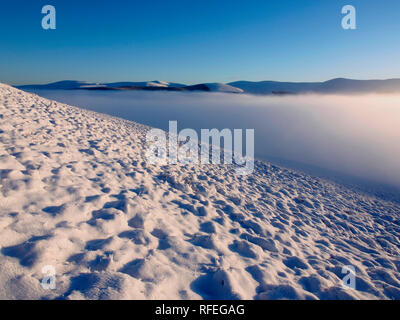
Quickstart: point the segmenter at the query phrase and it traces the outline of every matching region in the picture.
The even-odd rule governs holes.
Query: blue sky
[[[336,77],[367,79],[400,78],[400,0],[284,0],[236,1],[214,0],[192,1],[154,0],[150,1],[62,0],[2,0],[0,6],[0,81],[12,84],[43,83],[67,79],[95,81],[100,82],[123,81],[162,80],[187,83],[214,82],[229,82],[239,80],[321,81]],[[57,14],[57,30],[43,30],[41,26],[41,8],[48,3],[56,7]],[[357,12],[357,30],[344,30],[341,26],[341,8],[347,4],[355,5]]]

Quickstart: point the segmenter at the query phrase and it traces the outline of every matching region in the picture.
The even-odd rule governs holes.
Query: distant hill
[[[166,81],[153,80],[155,81],[143,82],[123,82],[105,83],[105,86],[114,88],[125,87],[174,87],[178,88],[185,87],[187,86],[185,84],[164,82]]]
[[[208,83],[192,85],[188,85],[177,83],[171,83],[157,80],[145,82],[124,82],[102,83],[94,83],[79,81],[68,80],[66,81],[61,81],[53,83],[36,85],[28,85],[18,86],[17,88],[24,90],[24,89],[33,90],[37,89],[42,90],[42,89],[51,90],[75,90],[79,89],[84,90],[134,90],[157,91],[196,91],[213,92],[236,93],[242,93],[243,90],[226,84],[218,83]]]
[[[46,84],[37,84],[27,85],[17,86],[17,88],[22,89],[47,89],[52,90],[50,89],[59,90],[78,89],[87,86],[94,86],[97,84],[84,81],[67,80]]]
[[[381,93],[400,92],[400,79],[380,80],[355,80],[342,78],[338,78],[322,82],[288,82],[266,81],[255,82],[247,81],[238,81],[229,83],[229,85],[242,89],[245,93],[254,94],[273,94],[277,92],[282,92],[295,94],[304,93]]]
[[[61,90],[78,89],[101,88],[109,88],[132,87],[186,87],[186,85],[177,83],[171,83],[157,80],[153,81],[143,82],[124,82],[102,83],[97,83],[82,81],[70,80],[61,81],[47,84],[37,84],[17,86],[17,88],[22,89],[54,89]]]
[[[226,84],[218,83],[205,83],[204,85],[208,87],[211,92],[217,92],[236,93],[243,93],[243,90],[234,86]]]
[[[29,85],[17,86],[17,88],[24,90],[46,89],[49,90],[74,90],[78,89],[85,90],[134,90],[157,91],[201,91],[205,92],[240,93],[264,95],[279,95],[308,93],[331,94],[338,94],[342,93],[346,94],[359,93],[400,93],[400,79],[378,80],[357,80],[341,78],[337,78],[323,82],[288,82],[266,81],[255,82],[249,81],[237,81],[226,84],[220,83],[205,83],[192,85],[188,85],[177,83],[171,83],[159,80],[140,82],[92,83],[90,82],[69,80],[39,85]]]

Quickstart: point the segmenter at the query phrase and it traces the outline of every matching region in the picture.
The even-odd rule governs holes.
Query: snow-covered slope
[[[400,206],[323,180],[261,162],[255,163],[255,173],[249,176],[238,176],[230,166],[204,166],[188,165],[154,166],[146,162],[144,155],[146,149],[145,134],[148,128],[135,123],[51,101],[0,84],[0,174],[1,178],[0,207],[0,299],[42,298],[99,299],[146,298],[153,299],[198,299],[202,298],[243,299],[301,299],[400,298],[400,277],[399,238]],[[41,287],[42,268],[49,265],[56,269],[56,290],[46,290]],[[343,265],[354,265],[357,273],[356,290],[342,288]]]

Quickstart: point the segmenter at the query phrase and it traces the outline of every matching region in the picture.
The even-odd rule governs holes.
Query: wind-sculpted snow
[[[372,298],[400,299],[400,277],[399,238],[400,206],[324,180],[262,162],[256,162],[254,174],[240,177],[230,165],[211,166],[189,165],[154,166],[145,161],[147,127],[128,121],[50,101],[0,84],[0,175],[1,179],[0,208],[0,299],[36,299],[40,298],[87,299],[334,299]],[[43,266],[53,266],[56,271],[56,290],[46,290],[41,285]],[[342,267],[353,265],[356,270],[356,289],[342,289]]]

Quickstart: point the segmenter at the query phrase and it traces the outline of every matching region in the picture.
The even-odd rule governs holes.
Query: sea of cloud
[[[70,104],[113,115],[167,130],[170,120],[178,120],[178,129],[191,128],[198,130],[205,128],[255,129],[255,157],[265,160],[269,160],[321,174],[322,172],[391,185],[400,186],[400,95],[308,95],[260,96],[214,93],[129,92],[74,91],[42,91],[37,94]]]

